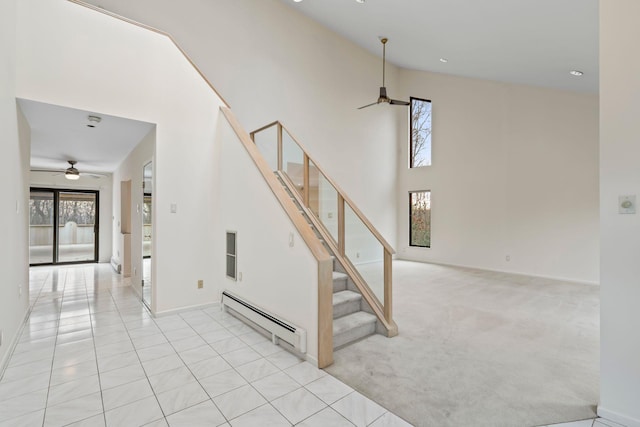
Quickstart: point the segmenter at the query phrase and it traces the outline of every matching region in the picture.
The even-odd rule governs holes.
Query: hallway
[[[385,426],[409,425],[344,384],[287,352],[215,306],[153,319],[130,286],[105,263],[79,266],[31,268],[30,276],[31,313],[0,384],[0,426],[155,426],[231,425],[236,426],[341,426],[362,425]]]

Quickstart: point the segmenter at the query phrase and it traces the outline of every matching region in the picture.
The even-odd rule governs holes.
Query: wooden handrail
[[[315,234],[313,230],[300,213],[297,207],[277,178],[251,138],[241,125],[231,110],[226,107],[220,107],[222,112],[268,185],[274,195],[300,234],[318,263],[318,366],[322,368],[330,365],[333,361],[333,307],[332,303],[333,281],[332,277],[333,265],[333,258]]]
[[[381,244],[387,252],[393,255],[395,251],[391,245],[386,240],[360,210],[356,205],[336,183],[325,173],[323,168],[312,158],[314,165],[324,177],[334,188],[339,195],[343,198],[346,203]],[[305,148],[289,130],[285,126],[278,122],[289,135],[292,139],[301,149],[305,153],[309,153]],[[269,127],[268,125],[265,129]]]
[[[267,129],[274,126],[279,124],[279,121],[275,121],[262,127],[258,129],[251,132],[250,133],[251,139],[254,140],[254,135]]]
[[[275,121],[251,133],[251,139],[255,141],[255,134],[277,125],[277,172],[281,179],[291,191],[298,204],[303,208],[316,229],[322,236],[326,244],[334,253],[337,261],[341,264],[360,292],[387,331],[387,336],[393,336],[398,333],[397,326],[392,318],[392,256],[395,252],[390,245],[344,192],[324,171],[316,162],[309,157],[308,152],[304,147],[281,122]],[[383,252],[383,276],[384,288],[383,293],[380,297],[375,294],[361,275],[358,270],[345,254],[346,241],[345,236],[345,221],[346,205],[350,208],[382,246]],[[337,217],[338,235],[336,240],[326,228],[322,221],[313,213],[310,204],[310,165],[312,161],[315,168],[334,189],[337,197]],[[302,161],[303,183],[295,184],[283,169],[283,153],[282,149],[283,131],[285,131],[302,152]]]

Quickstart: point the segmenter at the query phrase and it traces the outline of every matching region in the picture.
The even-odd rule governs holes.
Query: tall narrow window
[[[226,232],[226,275],[230,278],[236,280],[237,274],[237,257],[236,236],[236,232]]]
[[[430,191],[421,191],[417,192],[409,192],[410,216],[410,246],[425,247],[430,247],[431,227],[431,221]]]
[[[417,98],[411,97],[410,102],[410,168],[426,166],[431,166],[431,141],[432,119],[432,108],[431,101]]]

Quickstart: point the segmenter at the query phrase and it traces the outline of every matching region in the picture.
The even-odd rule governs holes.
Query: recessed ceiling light
[[[303,0],[294,0],[294,2],[300,2]]]
[[[357,3],[361,3],[361,4],[366,2],[364,1],[366,0],[356,0]]]
[[[447,63],[448,61],[448,59],[444,58],[440,58],[439,61],[443,63]]]
[[[573,76],[583,76],[584,73],[582,71],[576,70],[572,70],[568,73],[571,74]]]

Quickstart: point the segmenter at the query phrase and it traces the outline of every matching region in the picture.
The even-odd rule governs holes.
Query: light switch
[[[170,205],[170,209],[171,213],[177,213],[177,204],[173,203]]]
[[[619,214],[636,214],[636,195],[624,195],[619,197],[618,207],[619,209]]]

